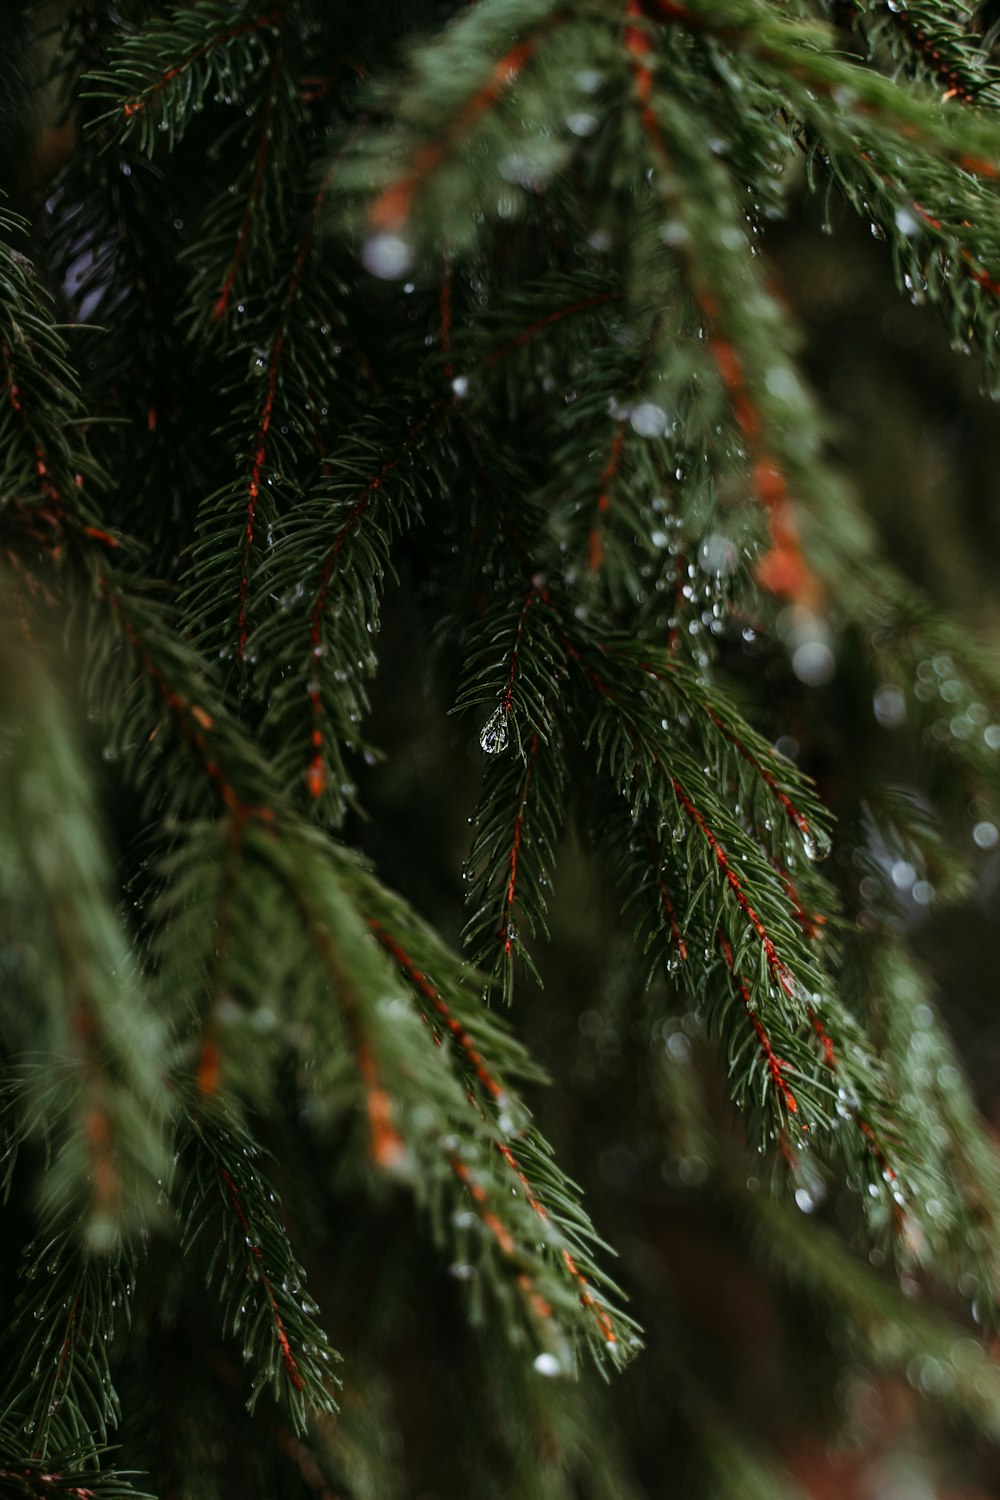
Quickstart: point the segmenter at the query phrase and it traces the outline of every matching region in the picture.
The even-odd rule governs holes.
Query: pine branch
[[[360,432],[350,446],[328,455],[324,473],[280,531],[263,579],[268,594],[276,603],[250,644],[261,663],[260,692],[268,701],[264,730],[276,748],[278,776],[289,789],[304,787],[316,812],[339,821],[354,798],[350,756],[365,749],[360,726],[368,707],[366,682],[377,665],[372,643],[380,627],[380,599],[394,539],[414,523],[433,476],[419,467],[429,426],[438,412],[433,408],[400,434],[399,416],[392,412],[370,423],[370,434]],[[395,430],[387,442],[385,434],[389,419]]]
[[[93,98],[112,101],[111,106],[96,122],[96,128],[113,127],[125,138],[136,132],[142,152],[152,156],[157,144],[157,130],[167,135],[170,150],[181,140],[191,118],[214,88],[221,95],[237,96],[267,64],[267,42],[278,33],[282,4],[263,7],[258,4],[232,4],[219,0],[196,0],[195,4],[175,11],[168,21],[154,19],[115,49],[109,70],[95,75]]]
[[[297,1434],[304,1434],[310,1413],[334,1411],[331,1363],[339,1358],[316,1319],[319,1308],[304,1290],[304,1273],[292,1250],[275,1195],[254,1159],[260,1154],[252,1138],[216,1104],[209,1108],[203,1099],[186,1107],[178,1141],[178,1153],[183,1161],[190,1152],[194,1159],[185,1165],[177,1209],[184,1233],[183,1248],[186,1255],[209,1223],[221,1221],[220,1234],[211,1253],[207,1275],[209,1283],[218,1285],[223,1333],[241,1339],[245,1362],[253,1362],[256,1374],[246,1405],[251,1412],[265,1386],[290,1414]]]
[[[286,814],[279,818],[246,817],[241,827],[238,868],[224,880],[228,909],[240,917],[224,939],[225,968],[215,967],[214,980],[239,1002],[261,992],[260,952],[273,954],[279,963],[266,984],[271,995],[295,995],[295,1009],[322,1038],[323,1067],[316,1072],[317,1105],[365,1117],[372,1163],[405,1181],[423,1199],[462,1190],[500,1260],[483,1262],[504,1297],[517,1296],[542,1347],[563,1349],[562,1321],[581,1327],[592,1344],[617,1359],[629,1351],[621,1329],[630,1325],[606,1308],[588,1247],[591,1231],[541,1144],[509,1145],[527,1115],[506,1084],[495,1081],[480,1100],[489,1112],[468,1112],[468,1078],[461,1087],[422,1026],[402,1025],[398,1001],[384,1006],[387,972],[371,958],[364,935],[374,907],[390,911],[394,931],[409,929],[418,942],[398,949],[407,956],[426,947],[427,937],[375,881],[364,882],[361,909],[369,914],[363,923],[354,905],[360,873],[323,838],[307,836]],[[488,1058],[490,1048],[524,1077],[534,1076],[526,1058],[494,1024],[475,1016],[476,1004],[463,977],[446,1002],[437,986],[423,983],[424,961],[409,956],[404,967],[425,1000],[431,986],[436,1020],[445,1012],[447,1034],[459,1043],[458,1067],[478,1069],[478,1080],[499,1078]],[[200,990],[211,967],[207,954],[209,941],[215,943],[212,903],[199,902],[201,916],[184,947],[183,963],[169,965],[162,976],[175,1005],[184,1000],[186,983],[199,1015],[206,1013]],[[202,1041],[196,1077],[209,1096],[227,1076],[229,1041],[221,1035],[211,1040],[220,1057],[207,1055]],[[519,1174],[522,1149],[537,1187],[515,1206],[500,1183],[508,1171]],[[550,1196],[545,1218],[552,1231],[537,1250],[539,1207]],[[182,890],[168,896],[165,917],[191,903]],[[436,962],[457,975],[458,963],[439,948]],[[259,903],[248,906],[241,893],[252,888]],[[312,958],[303,968],[302,938]]]
[[[370,219],[377,236],[369,243],[368,258],[376,262],[389,241],[377,238],[382,234],[396,240],[408,222],[414,197],[441,168],[452,161],[460,148],[467,149],[469,133],[488,125],[493,109],[538,50],[567,17],[551,0],[506,0],[491,7],[489,13],[462,18],[449,28],[442,40],[422,57],[419,71],[404,95],[410,133],[428,137],[411,153],[405,172],[383,190],[370,209]],[[441,78],[449,79],[447,94],[441,94]],[[512,45],[510,39],[512,28],[519,34]]]
[[[568,1361],[567,1335],[581,1335],[598,1356],[620,1363],[631,1353],[631,1325],[593,1284],[607,1283],[590,1258],[593,1233],[571,1186],[549,1159],[548,1146],[526,1127],[529,1113],[490,1063],[483,1037],[489,1037],[517,1074],[525,1071],[523,1056],[493,1021],[485,1032],[461,969],[438,947],[437,964],[450,979],[445,1000],[440,983],[428,978],[427,936],[395,899],[372,881],[365,882],[364,903],[385,946],[414,986],[414,997],[434,1007],[429,1018],[459,1044],[455,1063],[464,1077],[463,1085],[439,1063],[433,1035],[396,1001],[371,1003],[386,981],[363,977],[373,962],[350,932],[346,907],[339,918],[325,901],[322,920],[314,900],[327,883],[310,877],[306,844],[285,873],[344,1017],[349,1040],[359,1059],[359,1078],[369,1124],[369,1151],[374,1164],[401,1178],[421,1201],[428,1202],[440,1236],[440,1195],[452,1196],[456,1182],[481,1233],[477,1268],[502,1302],[520,1304],[530,1339],[554,1358]],[[526,1194],[511,1201],[507,1172],[514,1171]],[[469,1070],[476,1083],[474,1110],[468,1109]],[[539,1245],[539,1220],[549,1227]],[[473,1247],[463,1246],[457,1257],[462,1262]],[[326,933],[338,933],[336,949]],[[495,1081],[483,1089],[483,1076]]]
[[[584,1313],[581,1330],[596,1354],[620,1363],[636,1348],[635,1326],[618,1312],[599,1287],[614,1295],[616,1289],[594,1262],[592,1248],[597,1241],[592,1226],[578,1203],[578,1192],[553,1163],[549,1146],[529,1124],[530,1114],[511,1087],[513,1081],[529,1081],[539,1076],[535,1065],[502,1023],[479,1006],[450,954],[398,901],[387,906],[385,892],[369,885],[368,905],[378,902],[391,929],[377,916],[369,919],[380,942],[410,982],[413,996],[436,1033],[454,1045],[469,1099],[492,1134],[490,1156],[503,1184],[506,1168],[518,1181],[528,1213],[517,1254],[524,1258],[532,1234],[531,1215],[535,1216],[534,1234],[542,1233],[546,1245],[535,1247],[543,1257],[521,1288],[535,1314],[549,1320],[541,1310],[551,1301],[557,1309],[572,1307],[554,1288],[566,1281]],[[489,1221],[482,1178],[468,1175],[462,1154],[454,1163],[460,1180],[468,1184],[475,1204],[483,1205],[483,1220],[503,1250],[507,1231]],[[431,968],[441,977],[441,989],[427,974]],[[555,1279],[547,1263],[549,1255],[555,1263]]]
[[[567,792],[562,748],[553,707],[565,669],[565,657],[553,625],[548,591],[538,573],[516,606],[486,615],[479,628],[486,644],[468,657],[467,682],[455,706],[460,710],[496,696],[500,700],[479,736],[482,749],[494,759],[496,770],[489,772],[475,817],[477,829],[468,860],[470,918],[463,934],[474,962],[486,965],[501,979],[501,993],[506,1004],[512,999],[514,955],[520,953],[538,978],[521,942],[518,921],[523,921],[529,934],[547,933],[545,887],[550,885]],[[510,742],[517,754],[502,758]]]
[[[62,1101],[62,1121],[43,1125],[56,1144],[56,1160],[43,1189],[46,1198],[64,1211],[70,1206],[83,1217],[83,1237],[94,1249],[114,1247],[121,1234],[145,1225],[155,1215],[165,1163],[161,1130],[172,1112],[166,1089],[166,1038],[152,1009],[114,903],[110,864],[100,831],[94,793],[77,740],[39,650],[18,649],[10,627],[0,659],[0,729],[5,749],[5,781],[0,806],[0,881],[8,933],[20,928],[20,943],[36,957],[16,974],[17,1015],[8,1034],[12,1048],[32,1056],[20,1089],[11,1097],[9,1135],[15,1144],[33,1134],[39,1118],[29,1098],[48,1095]]]
[[[980,36],[973,30],[974,16],[968,4],[912,3],[898,10],[880,0],[858,6],[855,23],[873,53],[890,58],[898,76],[927,79],[945,90],[942,98],[968,105],[996,105],[1000,100],[998,73]]]
[[[76,1228],[50,1228],[47,1233],[25,1250],[22,1274],[32,1285],[18,1296],[16,1315],[9,1326],[10,1364],[0,1399],[0,1424],[14,1428],[21,1443],[40,1458],[71,1453],[74,1464],[96,1460],[98,1450],[120,1418],[120,1400],[110,1377],[110,1346],[120,1319],[127,1316],[134,1285],[136,1253],[124,1246],[107,1255],[81,1249]]]
[[[92,626],[100,645],[92,657],[92,696],[108,733],[115,731],[110,753],[136,787],[144,788],[150,804],[162,810],[172,803],[201,814],[210,805],[269,819],[272,811],[253,800],[263,773],[263,761],[224,706],[222,689],[202,658],[172,628],[172,615],[157,602],[144,597],[108,570],[98,577],[98,619]],[[177,783],[171,776],[174,750],[179,743],[197,766],[199,774],[193,783]],[[93,620],[94,603],[88,602]]]
[[[0,305],[0,369],[3,373],[0,400],[0,486],[3,496],[3,519],[9,540],[17,527],[29,527],[29,535],[47,554],[58,558],[67,526],[114,549],[117,540],[96,526],[80,491],[86,481],[96,479],[95,468],[78,436],[83,411],[64,338],[54,324],[52,312],[28,259],[6,245],[5,240],[25,231],[24,223],[0,210],[0,265],[4,277]],[[13,556],[8,542],[8,559]]]
[[[467,875],[470,880],[467,901],[472,913],[464,933],[473,961],[482,966],[491,958],[490,972],[499,977],[503,1002],[510,1005],[513,994],[514,956],[522,956],[537,979],[532,962],[523,945],[521,924],[529,936],[548,935],[546,920],[547,892],[552,886],[555,855],[565,808],[567,787],[563,767],[564,749],[556,736],[545,744],[534,729],[520,759],[513,757],[496,762],[496,772],[490,772],[476,816],[476,836],[469,854]]]
[[[288,149],[287,142],[280,142],[277,150],[272,146],[276,117],[292,135],[298,121],[293,118],[285,125],[285,111],[278,108],[279,94],[283,95],[281,102],[288,104],[288,79],[283,70],[281,51],[276,47],[267,76],[262,104],[260,108],[259,141],[253,158],[252,171],[248,189],[237,196],[244,199],[239,225],[231,255],[211,311],[211,320],[216,323],[227,315],[247,259],[257,240],[267,243],[278,227],[274,217],[268,213],[269,206],[267,188],[272,187],[273,162],[283,160]],[[308,249],[308,237],[298,252],[286,296],[285,310],[294,296]]]
[[[133,1488],[130,1473],[110,1469],[81,1469],[75,1453],[54,1454],[46,1461],[36,1456],[33,1444],[19,1440],[13,1431],[0,1427],[0,1491],[7,1500],[153,1500],[149,1493]]]
[[[342,378],[329,357],[305,362],[299,353],[305,330],[318,309],[324,320],[342,321],[338,312],[331,311],[330,284],[319,277],[312,286],[306,274],[315,253],[314,231],[324,192],[322,187],[308,210],[297,245],[289,250],[288,278],[279,301],[270,296],[246,327],[241,327],[241,356],[250,348],[250,369],[264,380],[262,394],[255,401],[253,388],[238,387],[244,402],[232,412],[233,443],[248,442],[249,452],[237,452],[237,465],[246,472],[234,483],[230,480],[202,501],[198,541],[192,550],[192,570],[182,602],[201,623],[201,637],[215,649],[233,653],[238,663],[245,662],[248,638],[255,622],[251,618],[252,601],[257,603],[261,532],[268,538],[279,517],[278,489],[305,474],[298,442],[303,423],[302,414],[320,406],[324,411]],[[226,370],[226,386],[235,385],[232,367]],[[315,466],[310,451],[308,472]]]

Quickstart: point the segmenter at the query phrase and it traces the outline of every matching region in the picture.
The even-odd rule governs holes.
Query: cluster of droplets
[[[651,503],[656,518],[648,539],[664,558],[654,583],[655,592],[672,594],[672,611],[658,623],[668,630],[672,639],[686,639],[699,668],[708,667],[710,659],[706,646],[707,636],[721,637],[726,631],[731,614],[730,590],[741,559],[739,548],[731,538],[716,530],[706,532],[698,545],[695,560],[686,560],[682,518],[669,510],[669,501],[657,498]],[[646,577],[653,569],[646,565],[639,571]]]
[[[932,658],[923,660],[917,665],[913,692],[918,701],[925,703],[941,702],[946,712],[924,731],[928,742],[938,744],[957,741],[973,746],[978,740],[988,751],[1000,750],[1000,724],[994,722],[986,705],[977,699],[948,654],[938,654]]]

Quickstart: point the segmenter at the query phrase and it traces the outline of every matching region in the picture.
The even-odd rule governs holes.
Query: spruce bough
[[[73,135],[52,181],[28,172],[0,227],[0,756],[0,1143],[5,1206],[0,1486],[3,1495],[706,1496],[795,1493],[655,1272],[657,1230],[594,1215],[572,1175],[641,1182],[650,1220],[706,1203],[785,1329],[807,1314],[813,1372],[904,1375],[937,1409],[998,1438],[1000,1376],[968,1329],[995,1321],[1000,1253],[999,1165],[899,903],[942,909],[970,891],[969,808],[983,848],[1000,826],[1000,673],[885,555],[862,499],[829,457],[828,422],[801,369],[795,329],[768,260],[768,232],[809,190],[858,212],[886,246],[902,293],[933,304],[996,395],[1000,254],[1000,72],[967,4],[487,0],[473,7],[88,1],[37,42],[39,119],[56,97]],[[901,775],[819,787],[786,754],[790,713],[819,746],[837,678],[899,738]],[[605,959],[588,971],[578,899],[592,899]]]

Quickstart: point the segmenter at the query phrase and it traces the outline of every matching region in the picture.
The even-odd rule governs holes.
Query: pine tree
[[[991,11],[960,0],[482,0],[476,5],[324,5],[311,0],[81,0],[8,10],[6,207],[0,221],[0,965],[0,1159],[4,1196],[0,1496],[237,1497],[774,1497],[801,1493],[785,1464],[795,1423],[833,1432],[847,1394],[911,1391],[916,1465],[985,1484],[1000,1431],[1000,1374],[988,1351],[1000,1304],[1000,1166],[953,1034],[964,996],[939,997],[917,919],[962,907],[1000,825],[1000,671],[963,619],[885,545],[886,522],[841,455],[776,269],[782,224],[857,215],[878,240],[903,297],[931,305],[991,396],[1000,392],[1000,87]],[[689,1303],[662,1246],[679,1232],[721,1326]]]

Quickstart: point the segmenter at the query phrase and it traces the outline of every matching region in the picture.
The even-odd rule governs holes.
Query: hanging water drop
[[[898,207],[895,213],[894,218],[897,229],[908,238],[915,238],[920,232],[921,227],[918,220],[910,210],[904,207]]]
[[[832,844],[830,836],[822,829],[811,824],[806,824],[801,830],[803,848],[807,858],[815,863],[825,860],[831,852]]]
[[[855,1117],[860,1107],[860,1101],[857,1094],[852,1087],[846,1084],[839,1087],[836,1104],[836,1111],[840,1118],[847,1120]]]
[[[562,1374],[562,1368],[559,1360],[554,1354],[547,1352],[542,1352],[533,1360],[533,1367],[536,1372],[547,1377],[554,1377]]]
[[[566,116],[566,124],[570,131],[578,137],[587,137],[591,135],[597,130],[599,122],[597,117],[590,112],[572,112]]]
[[[381,232],[369,237],[362,246],[360,258],[365,269],[380,279],[395,280],[402,278],[413,264],[413,252],[409,242],[396,233]]]
[[[738,560],[737,548],[731,539],[719,533],[711,533],[705,537],[699,545],[698,556],[698,564],[705,573],[721,577],[732,572]]]
[[[648,438],[660,437],[665,433],[667,425],[667,415],[663,408],[653,402],[641,402],[632,409],[629,420],[634,431],[640,436]]]
[[[833,652],[827,641],[817,638],[811,638],[801,642],[794,650],[791,662],[793,673],[805,684],[811,686],[821,686],[830,681],[836,669],[836,660]]]
[[[502,704],[494,712],[483,728],[480,735],[480,744],[482,749],[486,754],[493,755],[501,753],[507,748],[509,740],[508,723],[508,712]]]

